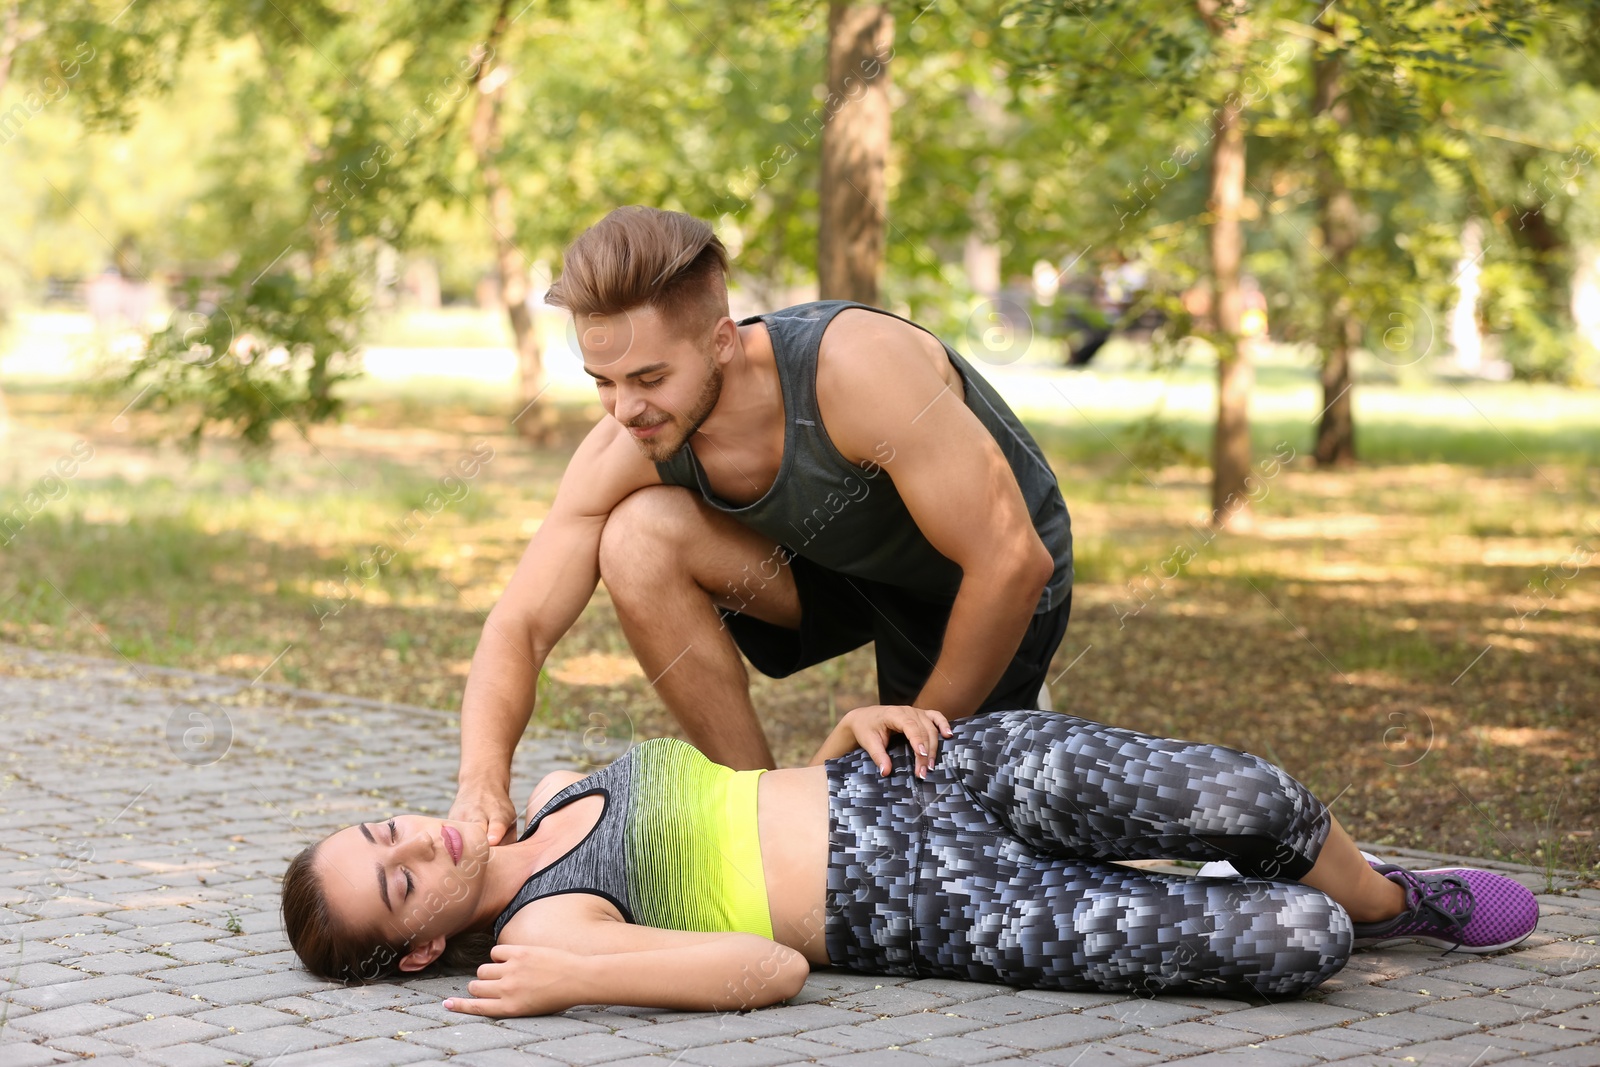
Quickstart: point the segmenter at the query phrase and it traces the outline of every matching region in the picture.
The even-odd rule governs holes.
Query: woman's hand
[[[572,977],[582,958],[573,953],[553,948],[512,944],[497,944],[491,950],[491,962],[478,967],[478,979],[467,984],[471,998],[451,998],[444,1001],[445,1008],[452,1011],[491,1017],[511,1017],[541,1015],[563,1011],[575,1005],[571,998]]]
[[[916,755],[914,773],[921,779],[936,757],[940,738],[952,735],[947,718],[938,711],[907,706],[874,705],[855,709],[843,716],[809,763],[813,766],[845,754],[858,747],[868,752],[884,776],[891,772],[892,764],[886,750],[890,734],[897,732],[905,735]]]

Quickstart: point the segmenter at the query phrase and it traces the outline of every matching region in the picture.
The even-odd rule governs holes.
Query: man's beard
[[[723,373],[720,366],[713,360],[709,364],[709,373],[703,384],[701,392],[685,417],[688,429],[675,439],[668,439],[660,435],[654,437],[636,440],[646,458],[655,463],[669,462],[686,446],[691,438],[709,417],[719,398],[723,380]],[[673,416],[664,421],[677,422]],[[635,422],[629,426],[643,426]]]

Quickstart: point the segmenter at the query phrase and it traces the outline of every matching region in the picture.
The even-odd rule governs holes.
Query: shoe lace
[[[1462,934],[1475,909],[1476,899],[1468,883],[1461,875],[1445,872],[1423,874],[1399,869],[1399,874],[1414,899],[1410,909],[1415,918],[1427,917],[1446,929],[1449,934],[1455,937],[1456,943],[1451,952],[1460,947],[1464,941]]]

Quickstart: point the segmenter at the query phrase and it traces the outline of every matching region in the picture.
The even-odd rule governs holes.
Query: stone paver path
[[[446,810],[453,792],[454,715],[104,660],[44,654],[0,644],[0,986],[0,1067],[69,1062],[284,1067],[444,1062],[473,1067],[622,1064],[755,1067],[805,1061],[848,1067],[1000,1062],[1064,1067],[1152,1063],[1297,1065],[1319,1063],[1483,1065],[1507,1061],[1600,1066],[1600,891],[1544,894],[1541,930],[1519,950],[1487,959],[1414,948],[1363,953],[1307,1000],[1273,1004],[1182,996],[1155,999],[1026,991],[950,981],[875,978],[818,970],[794,1003],[738,1015],[593,1007],[542,1018],[495,1021],[446,1013],[442,996],[465,991],[464,976],[346,988],[312,978],[297,966],[278,923],[278,880],[288,856],[324,833],[375,813]],[[525,797],[538,777],[590,754],[603,763],[631,743],[627,725],[597,717],[587,734],[525,740],[516,765],[516,795]],[[1517,874],[1542,891],[1546,873],[1523,868]]]

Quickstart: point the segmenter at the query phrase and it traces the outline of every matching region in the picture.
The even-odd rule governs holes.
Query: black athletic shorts
[[[940,654],[951,604],[924,598],[905,589],[832,571],[796,554],[788,561],[801,605],[801,627],[797,630],[772,624],[729,609],[718,610],[740,649],[758,672],[779,679],[872,642],[875,646],[879,704],[910,705],[922,688]],[[1051,661],[1064,635],[1070,613],[1071,587],[1062,603],[1048,612],[1034,615],[1009,666],[977,711],[1037,708],[1038,696],[1047,679]]]

